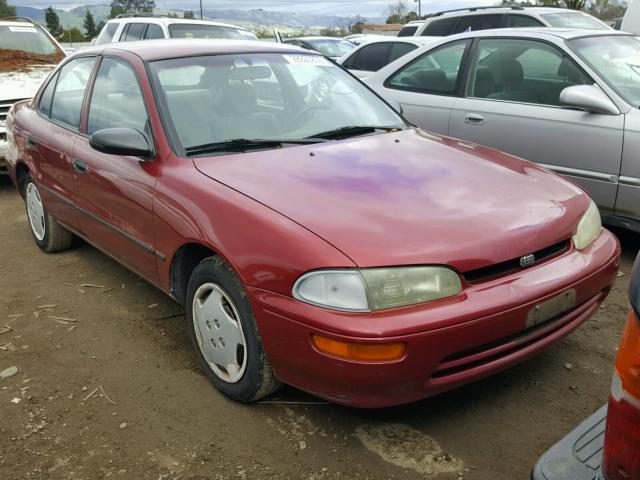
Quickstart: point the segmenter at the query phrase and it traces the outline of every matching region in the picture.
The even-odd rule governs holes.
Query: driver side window
[[[121,61],[110,58],[104,58],[97,74],[90,103],[87,132],[89,135],[101,129],[119,127],[135,129],[142,133],[146,131],[148,118],[142,94],[135,73],[129,65]]]

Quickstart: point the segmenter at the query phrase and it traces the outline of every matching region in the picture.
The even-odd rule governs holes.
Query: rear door
[[[372,87],[386,99],[396,102],[402,107],[404,116],[413,123],[424,129],[442,134],[448,134],[450,110],[461,93],[462,81],[463,77],[462,72],[471,41],[466,39],[451,42],[435,48],[411,60],[385,79],[375,79],[383,84],[371,83]]]
[[[74,169],[72,156],[75,143],[80,136],[79,132],[82,108],[86,89],[95,61],[95,57],[80,57],[66,63],[49,81],[39,100],[38,109],[38,117],[28,125],[27,146],[34,161],[37,166],[36,179],[40,186],[46,207],[60,222],[74,229],[78,228],[78,220],[74,206],[76,199],[76,173]]]
[[[99,130],[106,128],[131,128],[142,132],[153,143],[148,121],[147,109],[138,78],[132,65],[122,59],[104,57],[99,66],[88,107],[86,134],[76,142],[74,156],[81,169],[78,175],[77,188],[80,227],[89,241],[153,282],[157,281],[156,259],[161,255],[154,250],[153,201],[156,181],[160,170],[160,160],[146,162],[139,158],[99,153],[89,145],[89,136]]]
[[[546,166],[577,182],[589,192],[604,213],[613,213],[618,185],[617,180],[621,163],[624,116],[595,114],[582,111],[562,108],[559,101],[560,92],[565,88],[573,85],[594,84],[593,80],[564,52],[554,45],[540,40],[516,38],[480,38],[470,71],[466,97],[458,100],[452,110],[449,134],[455,137],[486,145]]]

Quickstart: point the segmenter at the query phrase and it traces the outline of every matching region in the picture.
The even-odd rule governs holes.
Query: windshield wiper
[[[241,138],[220,142],[212,143],[189,147],[185,148],[186,156],[192,156],[209,153],[224,152],[242,152],[250,150],[269,149],[280,148],[284,145],[290,144],[293,145],[305,145],[323,142],[324,140],[315,138],[303,139],[247,139]]]
[[[346,138],[373,133],[377,130],[383,130],[388,132],[393,131],[401,130],[401,128],[394,126],[346,126],[315,134],[306,138],[310,139],[315,138],[327,139]]]

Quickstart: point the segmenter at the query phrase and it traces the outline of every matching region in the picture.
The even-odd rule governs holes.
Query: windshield
[[[305,40],[313,49],[326,56],[331,57],[341,57],[356,47],[353,43],[343,40],[338,39],[334,40],[327,39],[325,40]]]
[[[172,24],[168,26],[170,38],[185,38],[189,39],[194,38],[229,39],[252,40],[257,40],[257,38],[252,32],[237,28],[218,25],[198,24]]]
[[[582,12],[559,12],[553,13],[541,14],[541,17],[547,21],[552,27],[567,28],[579,28],[586,29],[607,30],[611,29],[607,25],[590,15]]]
[[[596,36],[571,40],[569,44],[594,70],[631,105],[640,106],[640,38],[633,36]]]
[[[4,25],[0,26],[0,71],[15,70],[33,64],[57,64],[65,55],[40,28],[29,24],[23,25]]]
[[[405,123],[398,114],[349,74],[322,56],[311,54],[248,53],[244,54],[193,57],[152,62],[150,70],[157,94],[161,96],[157,101],[165,113],[164,117],[169,120],[168,130],[175,132],[176,146],[184,152],[198,146],[224,143],[240,139],[298,140],[311,138],[346,127],[356,127],[405,128]]]

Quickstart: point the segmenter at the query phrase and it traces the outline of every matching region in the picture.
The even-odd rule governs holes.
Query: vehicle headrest
[[[517,87],[522,83],[524,78],[522,65],[515,59],[506,59],[501,65],[501,76],[500,80],[503,85],[507,85],[511,87]]]
[[[223,105],[222,110],[227,114],[233,115],[234,114],[244,115],[254,113],[256,112],[257,104],[257,97],[255,87],[249,84],[236,84],[225,86],[222,92],[223,100]]]

